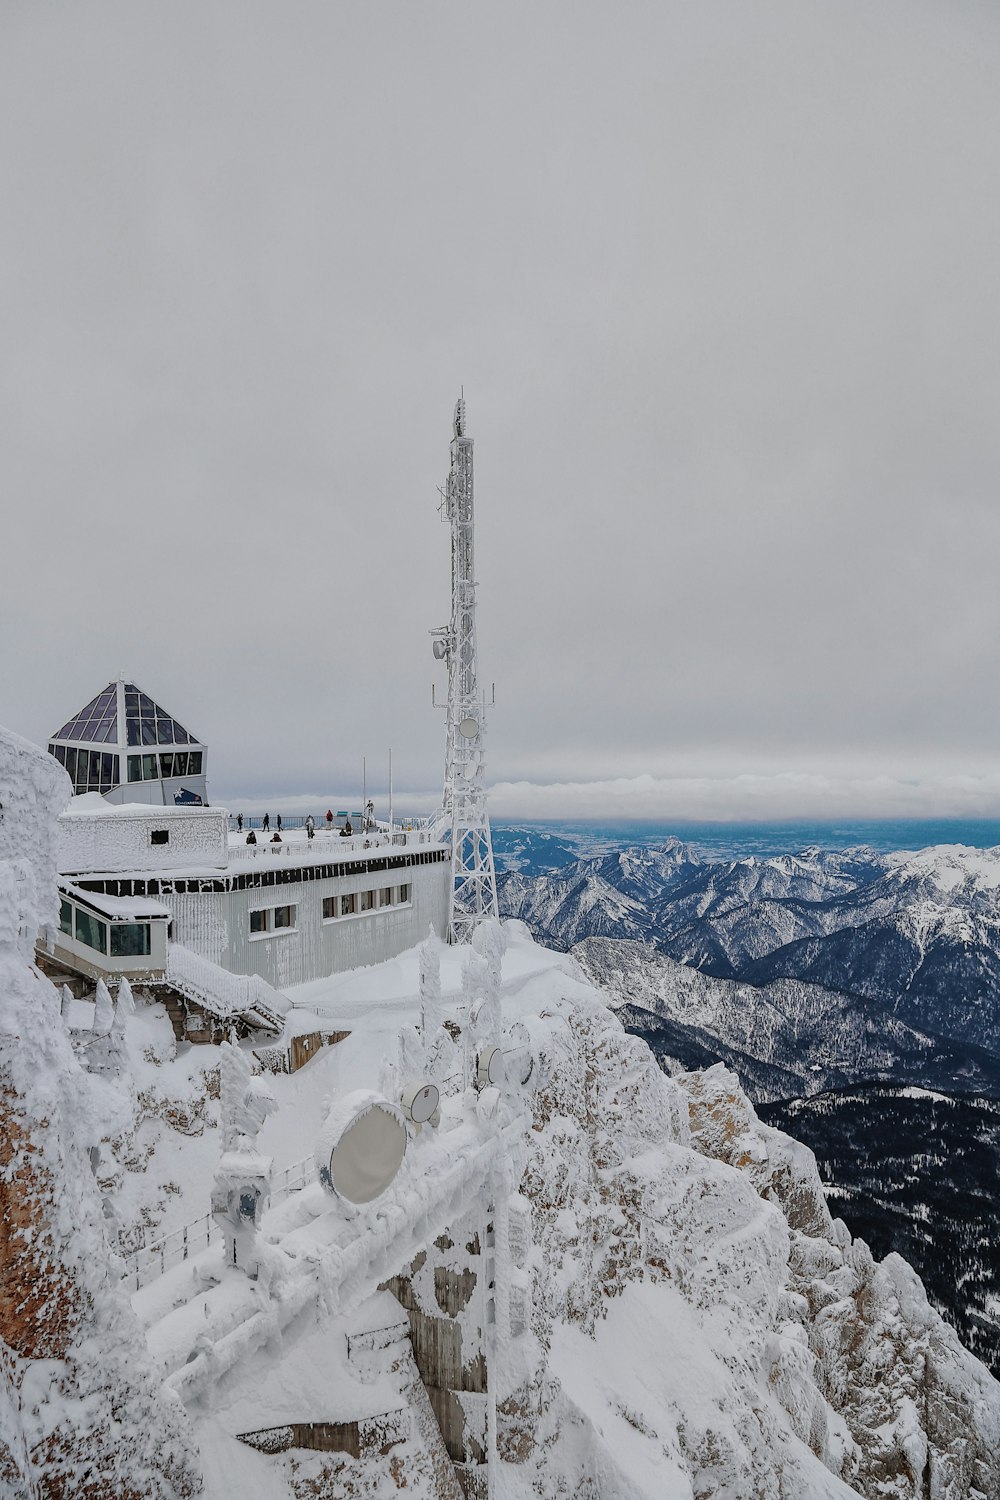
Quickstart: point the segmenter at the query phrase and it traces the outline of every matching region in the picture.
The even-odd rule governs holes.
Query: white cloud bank
[[[489,790],[489,808],[493,821],[599,819],[611,821],[750,821],[930,818],[1000,818],[1000,774],[936,774],[907,778],[882,773],[826,775],[813,772],[783,772],[691,777],[656,777],[648,774],[610,779],[545,783],[531,781],[499,782]],[[228,796],[213,789],[213,802],[247,814],[324,815],[326,807],[360,809],[360,797],[342,794],[275,794]],[[440,806],[440,792],[401,790],[393,798],[396,818],[428,816]],[[375,792],[376,815],[387,816],[387,796]]]
[[[1000,817],[1000,775],[940,775],[906,781],[884,774],[865,776],[830,776],[812,773],[783,772],[769,775],[747,774],[728,777],[684,777],[658,778],[648,775],[599,781],[540,784],[526,781],[497,783],[490,791],[491,817],[498,821],[517,819],[581,819],[691,821],[744,821],[966,817]]]

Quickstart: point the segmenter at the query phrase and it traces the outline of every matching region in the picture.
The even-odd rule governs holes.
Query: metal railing
[[[281,815],[281,825],[279,830],[276,814],[268,814],[269,822],[268,833],[301,830],[306,827],[307,817],[300,815]],[[241,831],[245,834],[252,829],[259,833],[262,829],[264,815],[242,815],[242,829],[237,826],[237,814],[230,813],[228,820],[229,832],[235,834]],[[428,828],[434,824],[435,817],[394,819],[394,832],[412,832]],[[341,824],[335,819],[328,824],[324,815],[313,815],[315,832],[339,835]],[[352,812],[351,817],[352,827],[360,833],[364,831],[362,815],[356,817]],[[368,831],[372,836],[388,830],[377,826]]]
[[[136,1291],[219,1240],[222,1232],[211,1213],[206,1214],[148,1244],[121,1251],[126,1267],[123,1279],[129,1289]],[[269,1202],[273,1204],[304,1188],[311,1179],[314,1157],[309,1156],[275,1174],[272,1180]]]
[[[300,838],[292,841],[270,842],[271,835],[264,835],[261,841],[253,844],[237,843],[230,848],[230,859],[267,859],[284,857],[300,861],[307,855],[310,861],[334,861],[342,856],[388,846],[409,847],[435,842],[432,831],[421,829],[369,834],[345,837],[318,832],[314,840],[304,843]]]

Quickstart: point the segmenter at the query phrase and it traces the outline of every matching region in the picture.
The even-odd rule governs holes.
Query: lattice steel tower
[[[434,631],[434,657],[448,663],[447,729],[443,821],[450,824],[452,852],[452,884],[448,937],[450,943],[468,942],[479,922],[498,915],[497,890],[485,785],[485,698],[478,685],[474,559],[473,444],[467,433],[464,399],[460,398],[455,407],[449,471],[440,513],[451,528],[452,610],[450,624]]]

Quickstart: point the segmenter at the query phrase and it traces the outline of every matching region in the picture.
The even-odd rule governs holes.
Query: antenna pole
[[[389,746],[388,758],[389,766],[389,814],[390,836],[393,830],[393,784],[392,761],[392,750]]]
[[[497,889],[485,784],[485,702],[479,691],[476,628],[476,585],[474,575],[473,441],[468,435],[463,394],[455,406],[449,468],[441,514],[451,527],[452,612],[448,628],[434,634],[444,642],[448,671],[448,694],[443,819],[451,824],[452,878],[448,939],[450,943],[470,942],[475,928],[484,920],[498,917]]]

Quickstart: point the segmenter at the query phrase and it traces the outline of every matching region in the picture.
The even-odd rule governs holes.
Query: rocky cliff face
[[[32,967],[35,933],[55,916],[54,822],[69,793],[65,773],[47,756],[0,730],[0,1068],[0,1399],[0,1493],[22,1500],[180,1500],[200,1490],[198,1467],[182,1410],[163,1393],[124,1292],[104,1234],[101,1201],[90,1166],[89,1147],[120,1127],[130,1103],[109,1084],[80,1070],[60,1018],[59,995]]]
[[[1000,1493],[1000,1388],[929,1305],[916,1275],[895,1255],[880,1263],[829,1214],[811,1152],[759,1121],[735,1077],[721,1066],[668,1079],[595,997],[577,991],[566,1011],[565,1043],[550,1086],[538,1099],[531,1164],[521,1190],[531,1200],[534,1229],[534,1329],[542,1355],[528,1404],[536,1411],[537,1442],[527,1463],[536,1494],[725,1496],[733,1499],[859,1495],[899,1500],[974,1500]]]

